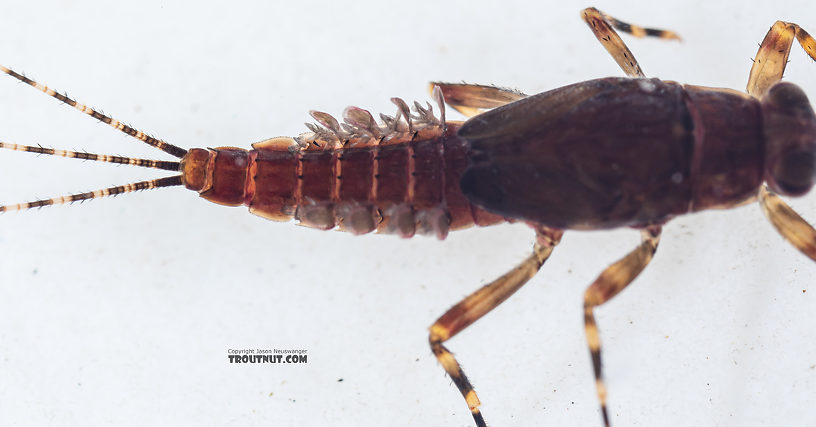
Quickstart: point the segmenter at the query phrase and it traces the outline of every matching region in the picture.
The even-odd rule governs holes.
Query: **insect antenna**
[[[24,83],[29,85],[64,103],[69,105],[82,112],[106,124],[147,144],[157,148],[177,158],[181,158],[186,154],[187,150],[147,135],[106,115],[101,113],[62,94],[21,74],[0,65],[0,71]]]

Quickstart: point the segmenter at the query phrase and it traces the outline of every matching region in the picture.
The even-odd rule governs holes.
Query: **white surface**
[[[465,404],[428,349],[426,327],[463,296],[507,270],[526,255],[533,234],[518,224],[454,233],[445,241],[327,233],[262,220],[240,208],[224,209],[178,187],[0,218],[0,425],[186,425],[471,425]],[[577,16],[584,4],[507,1],[479,4],[468,2],[288,2],[211,7],[145,1],[131,7],[117,3],[55,2],[33,6],[18,2],[0,5],[0,62],[173,143],[187,147],[249,144],[267,137],[300,133],[310,108],[339,114],[347,104],[392,113],[389,96],[426,100],[429,79],[509,85],[531,93],[590,78],[622,74]],[[779,237],[754,205],[731,211],[707,213],[676,219],[667,226],[657,258],[633,286],[599,313],[613,422],[616,426],[815,425],[816,349],[814,266]],[[580,314],[583,289],[608,265],[637,244],[637,232],[569,233],[539,276],[502,307],[450,342],[482,397],[484,414],[492,425],[601,425]],[[816,15],[809,2],[742,2],[740,9],[712,2],[598,2],[594,5],[627,21],[674,29],[686,39],[683,44],[625,38],[648,75],[698,84],[744,89],[755,48],[776,18],[794,21],[816,33]],[[4,76],[0,82],[0,141],[157,158],[157,153]],[[0,204],[114,185],[161,174],[155,172],[0,151]],[[229,365],[227,348],[308,348],[307,365]],[[816,98],[816,67],[796,45],[786,76]],[[816,195],[793,202],[806,217],[816,219]]]

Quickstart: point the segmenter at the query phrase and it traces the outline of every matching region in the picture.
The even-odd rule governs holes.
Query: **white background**
[[[451,305],[526,257],[534,235],[521,224],[453,233],[445,242],[317,231],[263,220],[240,208],[225,208],[208,203],[180,187],[0,217],[0,425],[123,425],[472,425],[465,403],[427,348],[427,327]],[[339,114],[347,104],[392,114],[389,96],[426,100],[428,80],[496,83],[534,93],[590,78],[622,74],[577,15],[585,3],[504,1],[498,2],[286,2],[208,6],[193,2],[98,2],[8,2],[0,7],[0,62],[182,147],[241,146],[272,136],[299,134],[311,108]],[[816,341],[814,264],[782,241],[754,204],[734,210],[681,217],[668,224],[657,257],[632,287],[598,312],[613,420],[615,426],[808,425],[816,424]],[[608,265],[638,244],[637,231],[570,232],[539,275],[503,306],[449,343],[482,397],[484,414],[491,425],[601,425],[580,313],[583,289]],[[626,21],[674,29],[686,39],[682,44],[624,37],[648,75],[697,84],[743,89],[757,45],[775,19],[791,20],[816,33],[816,13],[809,2],[682,2],[599,1],[594,5]],[[0,137],[2,141],[115,154],[168,158],[9,78],[0,76]],[[0,151],[0,203],[10,203],[104,187],[163,175],[159,172]],[[229,365],[227,348],[308,348],[307,365]],[[816,65],[795,45],[786,77],[816,99]],[[816,195],[792,202],[807,218],[816,219]]]

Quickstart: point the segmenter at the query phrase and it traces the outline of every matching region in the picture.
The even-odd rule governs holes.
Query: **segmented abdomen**
[[[249,183],[244,200],[252,213],[275,220],[287,220],[293,217],[303,225],[323,229],[339,228],[359,235],[376,230],[411,237],[417,232],[444,238],[449,231],[474,225],[487,225],[502,221],[501,217],[486,212],[471,205],[459,190],[459,181],[468,164],[466,143],[457,137],[458,124],[450,124],[444,129],[426,130],[415,133],[412,139],[382,144],[343,148],[292,150],[275,143],[259,147],[249,152]]]
[[[504,218],[471,205],[460,189],[460,181],[469,164],[468,143],[456,136],[461,122],[446,122],[442,91],[438,87],[431,91],[440,112],[436,116],[430,104],[426,108],[415,102],[413,112],[401,98],[391,98],[398,110],[395,116],[380,115],[383,124],[378,124],[368,111],[355,107],[345,108],[342,124],[329,114],[312,110],[311,115],[319,124],[306,124],[310,131],[293,138],[285,137],[273,138],[252,145],[252,150],[229,147],[189,150],[181,161],[182,181],[187,188],[199,192],[202,197],[213,202],[232,206],[247,205],[252,213],[269,219],[286,221],[295,218],[303,225],[327,230],[335,227],[358,234],[375,231],[398,234],[403,237],[412,237],[415,233],[432,234],[443,240],[449,231],[476,225],[483,226],[502,222]]]
[[[444,125],[440,122],[433,126],[397,130],[385,135],[362,138],[356,134],[342,140],[330,138],[323,132],[302,135],[297,138],[275,138],[255,144],[251,150],[228,147],[212,149],[191,149],[182,161],[183,182],[188,188],[198,191],[202,197],[216,203],[233,206],[247,205],[252,213],[273,220],[286,221],[294,218],[304,225],[326,230],[336,227],[359,235],[373,231],[397,234],[408,238],[417,233],[435,235],[442,240],[449,231],[476,225],[483,226],[494,224],[505,219],[471,205],[461,192],[459,182],[468,165],[468,144],[456,135],[461,123],[448,123]]]

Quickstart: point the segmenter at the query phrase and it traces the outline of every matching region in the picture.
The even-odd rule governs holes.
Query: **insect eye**
[[[763,98],[763,102],[771,105],[775,108],[783,111],[790,115],[811,115],[813,112],[808,99],[804,92],[797,85],[787,82],[780,82],[771,87]]]
[[[766,180],[773,190],[782,194],[792,196],[799,196],[809,191],[816,181],[816,117],[804,92],[794,84],[782,82],[771,87],[762,99],[763,123],[766,142]]]
[[[774,190],[783,194],[791,196],[797,196],[808,192],[813,185],[816,178],[816,154],[813,150],[801,149],[791,149],[779,156],[771,165],[770,174],[772,178],[770,183]]]

